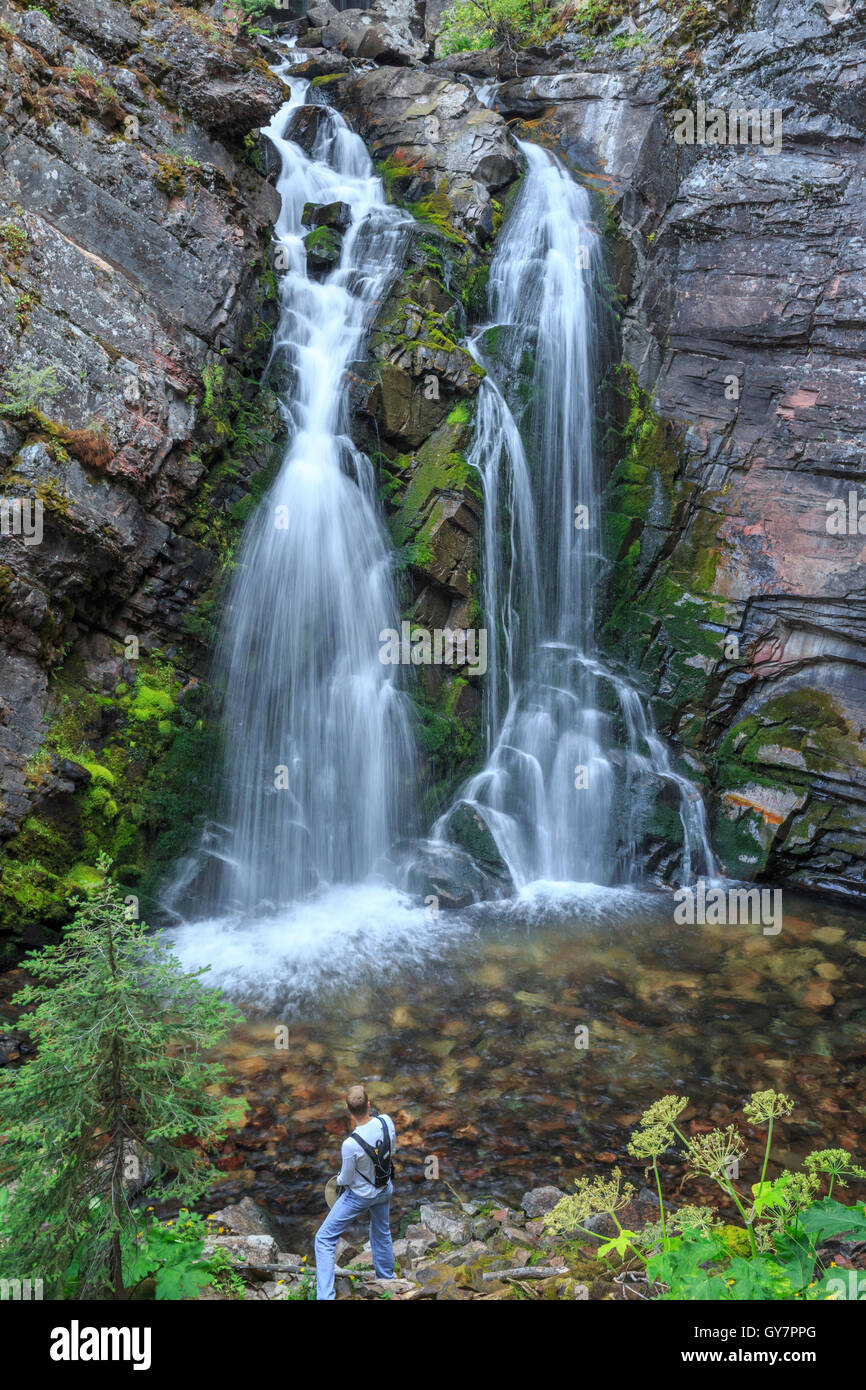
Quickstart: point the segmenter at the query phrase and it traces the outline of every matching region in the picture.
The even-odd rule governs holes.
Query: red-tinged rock
[[[218,1160],[215,1166],[223,1171],[234,1171],[243,1167],[245,1161],[242,1155],[238,1153],[232,1153],[223,1156]]]
[[[245,1076],[256,1076],[268,1069],[268,1062],[262,1055],[254,1055],[246,1058],[239,1059],[232,1064],[232,1071]]]

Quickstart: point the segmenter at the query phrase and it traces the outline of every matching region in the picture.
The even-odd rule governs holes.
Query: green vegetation
[[[236,1103],[217,1095],[225,1070],[205,1056],[240,1019],[234,1009],[200,982],[203,971],[186,974],[160,938],[131,917],[108,873],[109,860],[101,857],[97,875],[60,943],[28,957],[27,967],[36,980],[13,1000],[27,1009],[20,1022],[37,1044],[36,1056],[20,1068],[0,1070],[0,1127],[3,1131],[2,1166],[10,1186],[3,1189],[3,1240],[0,1244],[0,1270],[5,1278],[42,1278],[47,1298],[126,1297],[127,1285],[153,1273],[159,1297],[189,1296],[214,1276],[198,1265],[197,1251],[187,1246],[184,1259],[173,1258],[172,1238],[141,1224],[134,1197],[145,1184],[153,1201],[183,1201],[198,1196],[216,1175],[205,1155],[239,1117]]]
[[[90,689],[84,670],[73,662],[53,677],[55,716],[41,747],[25,770],[34,793],[51,785],[54,770],[65,759],[90,775],[70,793],[43,798],[0,853],[0,928],[11,954],[22,937],[29,942],[45,938],[46,931],[57,931],[69,917],[68,895],[87,881],[100,851],[108,853],[115,862],[117,879],[149,912],[160,880],[172,862],[187,849],[197,829],[210,788],[209,773],[217,755],[218,733],[204,718],[202,687],[192,682],[187,689],[168,661],[142,656],[133,684],[120,681],[111,695]]]
[[[774,1181],[767,1180],[775,1122],[790,1115],[794,1103],[785,1095],[769,1090],[753,1094],[743,1110],[751,1125],[768,1129],[759,1180],[744,1194],[735,1175],[748,1154],[745,1143],[733,1124],[686,1136],[676,1122],[688,1105],[687,1097],[665,1096],[644,1113],[627,1149],[633,1157],[647,1161],[654,1177],[660,1204],[660,1219],[637,1230],[624,1228],[616,1215],[634,1200],[634,1189],[615,1168],[609,1178],[577,1179],[575,1193],[564,1197],[544,1219],[545,1229],[551,1234],[580,1233],[598,1242],[597,1259],[613,1257],[643,1266],[655,1298],[670,1300],[821,1300],[839,1297],[841,1281],[832,1261],[820,1251],[826,1241],[859,1242],[866,1238],[866,1206],[861,1202],[846,1206],[833,1197],[835,1187],[846,1188],[848,1179],[866,1180],[866,1173],[844,1149],[820,1149],[808,1154],[800,1171],[783,1170]],[[664,1206],[658,1159],[681,1144],[691,1173],[711,1179],[737,1211],[741,1225],[722,1222],[713,1206],[690,1205],[669,1213]],[[588,1228],[585,1221],[600,1214],[608,1217],[617,1231],[611,1238]]]
[[[56,371],[52,364],[39,369],[29,363],[23,362],[14,365],[8,369],[3,386],[3,390],[5,398],[0,406],[0,413],[16,418],[21,418],[32,412],[40,400],[51,401],[63,390],[57,380]]]
[[[616,51],[620,51],[644,45],[646,40],[642,30],[638,29],[633,34],[614,36],[611,40],[611,47]]]
[[[157,186],[170,198],[182,196],[186,190],[186,180],[184,172],[184,161],[179,157],[171,153],[153,155],[158,171],[154,179]]]
[[[442,14],[440,34],[443,54],[463,51],[485,49],[501,44],[511,51],[541,41],[551,27],[552,11],[546,0],[459,0]]]
[[[26,231],[10,220],[0,224],[0,241],[3,245],[4,251],[11,261],[16,264],[22,260],[28,249],[28,239]]]

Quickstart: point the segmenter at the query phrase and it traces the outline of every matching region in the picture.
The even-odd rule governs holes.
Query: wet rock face
[[[382,172],[395,194],[422,214],[439,221],[474,245],[487,246],[494,232],[497,193],[503,192],[519,173],[519,158],[502,116],[480,104],[469,85],[426,70],[385,67],[351,77],[341,78],[329,84],[329,96],[367,142],[372,157],[384,165]]]
[[[625,359],[648,394],[642,419],[650,433],[652,406],[670,426],[667,445],[655,451],[634,436],[606,501],[621,575],[605,643],[642,665],[660,723],[681,742],[687,766],[712,789],[716,844],[729,871],[747,878],[765,871],[802,884],[864,892],[866,675],[863,589],[864,535],[846,508],[850,490],[865,498],[863,384],[864,310],[862,262],[866,45],[859,6],[831,17],[821,4],[767,1],[727,26],[716,23],[692,40],[691,58],[676,16],[642,6],[632,19],[650,42],[618,53],[604,37],[583,63],[561,49],[546,61],[529,59],[499,93],[503,114],[524,119],[530,138],[545,138],[605,190],[622,233],[612,264],[626,302],[621,334]],[[674,111],[690,108],[698,120],[698,104],[724,112],[726,137],[732,108],[764,111],[763,144],[736,125],[734,144],[676,143]],[[843,501],[846,521],[833,533],[827,519]]]
[[[407,65],[423,61],[429,54],[429,45],[424,35],[423,4],[413,0],[379,0],[370,10],[349,8],[339,12],[329,5],[314,6],[309,13],[310,27],[304,35],[304,46],[309,49],[321,47],[327,51],[338,52],[351,59],[372,60],[382,64]]]
[[[0,483],[3,498],[29,498],[40,503],[42,535],[37,544],[5,530],[0,545],[0,825],[8,836],[34,802],[25,767],[43,739],[51,670],[98,633],[176,652],[191,605],[214,578],[214,556],[204,525],[192,523],[211,469],[224,451],[241,386],[238,371],[270,329],[261,275],[279,198],[249,158],[242,139],[285,101],[285,89],[258,53],[197,12],[150,2],[129,7],[110,0],[68,0],[53,17],[3,4],[0,46],[3,128],[0,144],[0,198],[8,210],[0,228],[0,363]],[[239,498],[264,460],[237,457],[237,482],[210,501],[209,520]]]

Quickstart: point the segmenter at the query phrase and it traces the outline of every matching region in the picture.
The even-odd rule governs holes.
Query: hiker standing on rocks
[[[338,1238],[349,1226],[369,1215],[371,1252],[376,1276],[381,1279],[394,1279],[394,1256],[389,1222],[391,1197],[393,1190],[393,1154],[396,1149],[396,1133],[394,1123],[388,1115],[373,1116],[368,1096],[363,1085],[353,1085],[346,1094],[346,1106],[355,1128],[341,1147],[341,1168],[336,1185],[343,1190],[315,1235],[315,1256],[317,1279],[317,1300],[334,1300],[335,1249]]]

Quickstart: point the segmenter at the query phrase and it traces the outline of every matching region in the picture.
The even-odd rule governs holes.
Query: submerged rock
[[[425,841],[399,846],[397,855],[404,860],[405,886],[409,892],[425,899],[436,898],[437,908],[448,909],[464,908],[481,901],[504,896],[507,890],[503,882],[485,871],[469,854],[455,846],[436,842]]]
[[[483,817],[473,804],[460,800],[447,816],[442,827],[442,834],[448,841],[456,845],[467,853],[489,879],[499,884],[503,895],[512,891],[514,887],[510,872]]]

